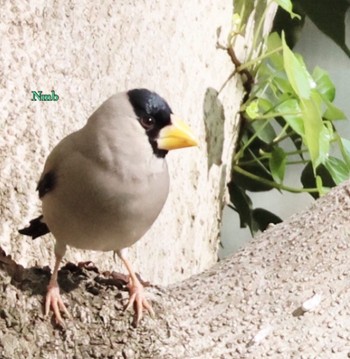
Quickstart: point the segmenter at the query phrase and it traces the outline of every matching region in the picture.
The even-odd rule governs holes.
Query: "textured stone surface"
[[[212,2],[196,0],[186,2],[160,1],[30,1],[8,1],[0,3],[0,127],[1,131],[0,142],[0,245],[19,263],[27,267],[34,265],[52,265],[53,239],[49,236],[33,241],[18,235],[16,230],[40,212],[40,205],[35,188],[47,154],[62,137],[81,127],[95,108],[116,91],[140,86],[155,89],[169,101],[174,112],[188,121],[202,142],[198,149],[188,149],[169,154],[169,164],[171,175],[171,192],[163,212],[148,234],[131,250],[131,258],[144,277],[156,283],[170,283],[205,269],[216,261],[217,241],[226,182],[230,169],[230,160],[234,144],[236,115],[243,91],[236,76],[220,90],[233,70],[233,66],[225,51],[216,48],[218,27],[222,27],[223,44],[229,31],[232,12],[232,1],[222,0]],[[113,255],[69,250],[65,259],[75,261],[91,259],[104,269],[121,268],[111,260]],[[59,96],[59,102],[31,102],[31,90],[42,90],[45,94],[54,89]]]
[[[60,271],[59,280],[64,291],[63,297],[74,317],[74,321],[67,321],[67,330],[58,330],[48,319],[44,319],[40,310],[44,292],[43,285],[47,283],[49,276],[47,268],[23,268],[4,255],[0,253],[0,357],[6,359],[23,357],[30,358],[141,358],[173,359],[252,358],[346,358],[350,356],[350,292],[349,288],[350,216],[350,184],[348,181],[314,204],[309,210],[294,216],[289,220],[268,230],[250,242],[245,249],[220,262],[210,269],[183,282],[166,288],[148,288],[157,314],[155,320],[146,316],[138,329],[130,327],[131,315],[122,311],[122,303],[127,294],[114,286],[119,283],[98,272],[96,268],[88,266],[89,270],[71,265]],[[316,294],[320,296],[321,301],[308,311],[301,311],[302,304]]]

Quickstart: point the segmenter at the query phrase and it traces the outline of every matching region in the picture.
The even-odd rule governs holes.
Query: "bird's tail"
[[[42,236],[50,232],[50,231],[47,225],[44,220],[43,215],[40,215],[40,216],[30,221],[30,222],[29,226],[18,230],[19,233],[24,235],[31,236],[33,240],[34,239],[38,237]]]

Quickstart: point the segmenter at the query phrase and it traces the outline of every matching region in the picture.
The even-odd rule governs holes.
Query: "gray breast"
[[[142,176],[122,177],[102,168],[98,170],[91,171],[91,164],[87,158],[70,158],[59,170],[56,177],[57,183],[55,190],[45,195],[43,199],[43,211],[46,222],[57,240],[61,242],[77,248],[97,250],[115,250],[130,246],[142,237],[151,226],[158,216],[167,198],[169,187],[169,177],[166,162],[164,161],[160,171],[147,173]],[[74,165],[79,161],[79,167]]]

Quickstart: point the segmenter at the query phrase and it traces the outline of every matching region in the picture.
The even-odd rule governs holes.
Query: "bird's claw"
[[[70,319],[72,318],[64,303],[63,302],[60,294],[58,285],[49,285],[46,297],[45,306],[45,317],[48,317],[50,310],[51,306],[53,311],[56,323],[62,327],[65,327],[64,321],[62,317],[61,312],[63,313]]]
[[[138,325],[142,318],[144,309],[149,313],[151,317],[155,317],[155,314],[151,305],[146,299],[145,292],[144,288],[141,283],[138,282],[133,284],[129,282],[128,288],[130,297],[127,305],[125,310],[129,310],[133,306],[135,310],[135,315],[133,323],[135,327]]]

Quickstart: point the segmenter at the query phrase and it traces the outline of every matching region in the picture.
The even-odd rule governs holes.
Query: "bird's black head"
[[[157,140],[160,130],[171,123],[171,116],[172,112],[171,109],[166,101],[156,93],[145,89],[134,89],[127,92],[129,100],[142,127],[144,128],[154,152],[157,157],[165,157],[168,151],[157,148]]]

